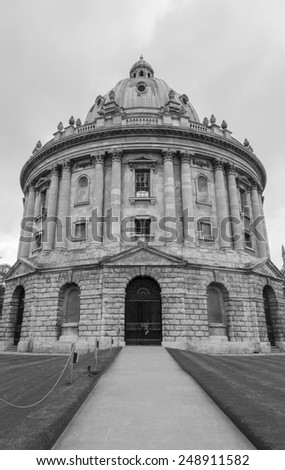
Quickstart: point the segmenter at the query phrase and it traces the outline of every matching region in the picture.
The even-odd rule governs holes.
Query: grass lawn
[[[225,356],[213,356],[171,349],[167,349],[171,355],[188,374],[192,376],[225,413],[247,437],[257,449],[262,450],[270,449],[285,450],[285,355],[281,354],[271,355]]]
[[[120,349],[115,347],[112,352],[108,350],[98,351],[98,362],[95,375],[88,375],[87,366],[91,365],[91,370],[95,370],[94,354],[80,355],[78,364],[74,364],[73,383],[69,385],[69,366],[64,374],[59,383],[49,396],[42,403],[27,409],[18,409],[5,404],[0,401],[0,414],[1,418],[0,435],[0,449],[50,449],[56,441],[101,376],[117,355]],[[67,356],[0,354],[0,397],[12,403],[19,405],[29,405],[38,401],[48,393],[59,377],[67,360]]]

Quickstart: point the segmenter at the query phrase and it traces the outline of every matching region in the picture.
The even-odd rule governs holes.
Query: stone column
[[[256,244],[259,257],[263,258],[267,258],[267,241],[263,229],[263,220],[260,203],[258,191],[258,185],[254,182],[251,188],[252,213],[253,217],[254,232],[256,239]]]
[[[38,191],[36,191],[35,200],[35,204],[34,217],[38,217],[40,214],[40,201],[41,203],[40,196],[40,192]]]
[[[102,243],[103,239],[103,227],[104,225],[100,219],[103,217],[104,190],[104,154],[95,154],[94,157],[95,168],[94,185],[94,211],[95,211],[94,215],[94,219],[98,220],[92,220],[92,233],[93,241],[98,243]],[[97,223],[93,226],[94,221]]]
[[[223,249],[231,247],[229,229],[228,231],[229,223],[229,218],[227,198],[226,190],[225,186],[224,167],[223,163],[219,160],[216,160],[214,164],[215,180],[215,189],[216,197],[217,215],[219,235],[219,247]]]
[[[46,232],[44,236],[43,250],[48,251],[52,251],[54,244],[54,238],[56,226],[56,220],[58,199],[59,181],[59,174],[58,167],[54,166],[52,169],[52,173],[50,185],[49,190],[47,210],[46,228]]]
[[[264,214],[264,210],[263,206],[264,198],[262,195],[262,193],[260,190],[259,194],[260,208],[261,214],[263,218],[263,233],[266,240],[266,246],[267,258],[269,259],[271,258],[269,245],[267,231],[266,222]]]
[[[35,205],[35,190],[32,184],[29,184],[25,193],[25,201],[24,206],[23,217],[21,227],[20,241],[19,245],[18,254],[18,258],[25,257],[29,257],[30,252],[30,248],[33,240],[33,236],[31,227],[33,222],[34,213]]]
[[[70,206],[70,199],[71,177],[71,168],[70,161],[65,161],[62,166],[62,172],[60,192],[58,200],[58,210],[57,215],[58,219],[57,224],[57,228],[56,249],[66,250],[67,246],[67,217],[69,216]]]
[[[227,176],[229,196],[230,212],[233,246],[235,250],[241,250],[244,248],[243,231],[243,226],[240,217],[240,210],[239,206],[238,193],[236,181],[236,177],[234,168],[231,164],[227,169]]]
[[[107,228],[107,241],[111,242],[115,244],[120,244],[121,228],[121,172],[122,152],[121,152],[115,150],[111,152],[112,162],[111,188],[110,200],[111,212],[111,216],[115,221],[108,220],[109,231]]]
[[[164,204],[165,232],[164,237],[166,242],[176,242],[178,234],[172,234],[173,229],[177,230],[176,218],[175,195],[174,178],[173,163],[173,159],[175,154],[176,153],[168,149],[167,151],[163,151],[164,183]],[[168,219],[172,217],[173,221]],[[169,230],[166,228],[169,227]]]
[[[192,188],[191,167],[191,156],[186,153],[182,153],[180,162],[181,164],[181,174],[182,196],[182,209],[183,231],[183,239],[185,244],[195,244],[195,223],[194,219],[193,198]]]

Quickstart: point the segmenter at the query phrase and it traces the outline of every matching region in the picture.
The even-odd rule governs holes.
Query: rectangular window
[[[240,195],[241,211],[244,216],[248,218],[250,218],[250,208],[248,204],[247,193],[244,189],[240,189]]]
[[[75,239],[82,240],[86,239],[86,222],[79,222],[75,224]]]
[[[135,233],[136,237],[140,238],[146,241],[149,241],[151,233],[150,234],[151,223],[151,219],[143,219],[139,218],[141,219],[135,219]]]
[[[205,241],[213,241],[212,226],[212,224],[210,220],[199,220],[198,222],[198,226],[199,238]]]
[[[244,240],[246,248],[253,248],[252,243],[252,237],[251,233],[247,232],[244,232]]]
[[[34,235],[35,241],[35,246],[36,244],[35,248],[38,249],[42,247],[42,232],[38,232]]]
[[[150,197],[150,170],[146,170],[142,169],[144,170],[136,170],[135,173],[135,196],[139,198],[143,198]]]

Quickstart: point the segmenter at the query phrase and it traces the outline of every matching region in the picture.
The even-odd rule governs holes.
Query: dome
[[[182,115],[186,117],[191,121],[200,123],[199,117],[186,94],[180,94],[173,90],[164,80],[154,77],[154,72],[152,66],[141,57],[131,68],[129,77],[119,81],[110,92],[103,96],[99,95],[92,106],[86,117],[85,124],[89,124],[93,122],[101,116],[110,113],[122,113],[128,116],[132,115],[144,115],[153,116],[164,113],[180,116]]]

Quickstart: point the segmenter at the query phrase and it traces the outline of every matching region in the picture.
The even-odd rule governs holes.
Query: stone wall
[[[61,337],[62,307],[60,301],[61,292],[64,287],[74,284],[80,288],[80,321],[78,327],[77,349],[81,351],[94,350],[95,340],[100,338],[101,348],[109,347],[112,338],[114,343],[124,345],[124,333],[125,293],[128,282],[137,276],[148,276],[157,281],[161,289],[162,321],[162,344],[166,346],[205,352],[267,352],[271,349],[268,341],[264,309],[263,290],[266,285],[270,285],[276,297],[276,307],[272,313],[272,320],[274,324],[274,335],[279,346],[283,349],[285,332],[284,315],[284,300],[281,282],[256,273],[226,269],[210,269],[203,266],[184,266],[167,265],[141,266],[97,264],[92,266],[70,269],[28,274],[8,281],[3,311],[2,348],[7,348],[13,341],[17,310],[17,287],[22,286],[25,290],[25,308],[20,341],[18,351],[53,352],[66,352],[70,350],[70,344]],[[219,286],[223,292],[225,311],[227,336],[211,336],[209,326],[207,308],[207,287],[211,284]]]

